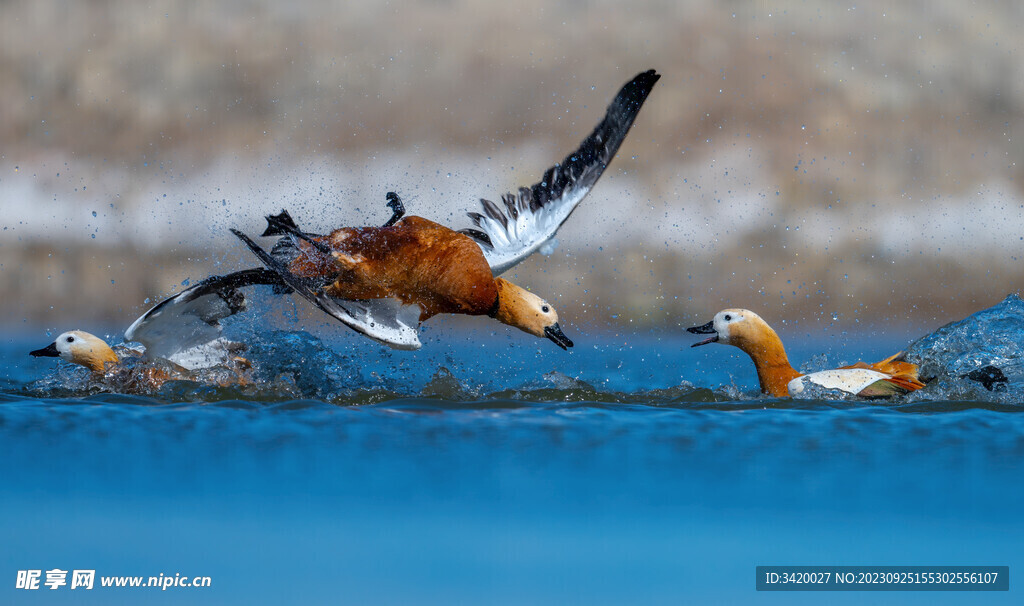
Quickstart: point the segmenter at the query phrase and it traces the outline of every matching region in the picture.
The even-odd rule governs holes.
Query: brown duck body
[[[239,230],[232,230],[275,275],[275,281],[260,275],[259,282],[288,287],[358,332],[398,349],[417,349],[421,346],[416,334],[419,324],[437,314],[486,315],[538,337],[548,338],[564,349],[572,348],[572,341],[561,332],[556,311],[543,299],[503,279],[493,277],[491,267],[478,244],[465,235],[418,216],[398,220],[403,209],[396,194],[389,194],[396,208],[394,217],[383,227],[340,228],[323,237],[300,231],[286,211],[267,217],[268,227],[263,236],[283,235],[269,254]],[[253,270],[246,270],[243,278],[247,280]],[[220,279],[230,281],[237,273]]]
[[[498,298],[498,287],[479,245],[468,236],[421,217],[408,216],[389,227],[340,228],[328,235],[313,239],[330,247],[333,259],[317,252],[306,242],[300,242],[300,248],[304,253],[290,263],[289,270],[296,275],[309,278],[335,280],[323,289],[327,294],[341,299],[354,300],[396,298],[404,304],[415,304],[421,307],[421,321],[442,313],[475,315],[494,314]]]
[[[383,227],[341,228],[321,237],[301,230],[287,212],[267,216],[267,227],[260,237],[281,237],[268,252],[238,229],[230,229],[265,266],[211,277],[160,303],[133,323],[126,336],[140,335],[167,349],[177,347],[175,323],[194,327],[197,335],[218,334],[218,321],[245,309],[245,300],[238,290],[247,286],[271,286],[276,294],[296,294],[353,330],[386,346],[410,351],[422,347],[418,334],[421,323],[437,314],[488,315],[500,322],[554,342],[566,350],[573,342],[561,332],[554,308],[537,295],[494,276],[502,274],[545,246],[552,246],[555,235],[611,163],[660,75],[652,69],[637,74],[620,89],[598,124],[574,151],[546,170],[539,181],[501,196],[499,203],[481,198],[478,211],[466,213],[473,224],[458,232],[420,217],[404,217],[405,208],[396,192],[387,192],[386,200],[393,213]]]

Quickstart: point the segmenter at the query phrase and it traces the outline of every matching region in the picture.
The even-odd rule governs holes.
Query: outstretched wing
[[[421,311],[419,305],[404,305],[398,300],[392,298],[356,301],[339,299],[320,293],[313,293],[311,298],[302,288],[296,288],[297,291],[329,314],[335,317],[354,330],[394,349],[409,350],[419,349],[422,345],[418,337],[419,320]]]
[[[169,359],[186,350],[211,343],[221,336],[220,320],[246,309],[247,305],[244,295],[239,288],[258,284],[284,286],[284,282],[275,272],[262,268],[244,270],[223,276],[212,276],[159,303],[133,322],[125,333],[125,340],[139,342],[145,345],[147,356]]]
[[[495,277],[522,261],[550,240],[599,178],[616,153],[649,93],[660,77],[653,69],[639,74],[624,86],[609,106],[604,118],[574,152],[545,172],[540,182],[503,196],[501,205],[481,198],[482,212],[467,213],[476,227],[462,231],[478,241]]]
[[[416,305],[403,305],[396,299],[385,299],[358,301],[346,300],[333,297],[323,292],[322,284],[310,279],[295,275],[282,263],[238,230],[232,229],[233,233],[273,272],[289,287],[324,311],[342,322],[357,332],[396,349],[415,350],[421,347],[418,335],[420,308]],[[279,242],[283,249],[295,248]]]

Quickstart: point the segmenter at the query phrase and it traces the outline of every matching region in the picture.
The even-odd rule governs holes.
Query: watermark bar
[[[756,566],[756,591],[1009,591],[1009,566]]]
[[[30,591],[43,589],[56,590],[63,588],[74,590],[78,589],[91,590],[95,587],[104,588],[158,588],[165,592],[168,588],[204,588],[212,586],[212,579],[208,576],[191,577],[177,572],[173,575],[160,573],[159,576],[98,576],[95,570],[76,569],[68,570],[54,568],[49,570],[39,569],[17,570],[15,588]],[[70,572],[70,585],[68,582]]]

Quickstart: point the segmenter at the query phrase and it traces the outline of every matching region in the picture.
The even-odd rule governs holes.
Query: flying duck
[[[341,227],[324,236],[301,231],[287,211],[267,216],[268,227],[262,235],[279,237],[269,253],[239,230],[231,230],[266,266],[207,279],[201,292],[192,292],[199,284],[157,305],[137,320],[126,332],[127,340],[156,340],[178,347],[177,323],[183,320],[204,337],[219,331],[218,320],[245,307],[239,286],[271,285],[276,293],[297,293],[356,331],[396,349],[419,349],[418,325],[438,313],[485,315],[539,337],[548,338],[565,350],[573,343],[559,328],[557,312],[548,302],[499,276],[548,243],[594,185],[616,153],[660,75],[649,69],[626,83],[608,107],[605,117],[575,151],[546,171],[539,182],[502,196],[500,205],[481,198],[481,211],[467,213],[473,226],[457,231],[418,216],[407,216],[399,195],[389,191],[386,202],[393,212],[391,219],[381,227]]]

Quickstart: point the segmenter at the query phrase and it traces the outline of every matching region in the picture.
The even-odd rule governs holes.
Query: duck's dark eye
[[[70,343],[74,342],[74,338],[73,336],[69,336],[66,338],[66,342]]]
[[[543,306],[542,307],[542,312],[544,313],[548,313],[550,310],[549,306],[545,305]]]
[[[725,321],[731,321],[732,317],[732,316],[727,314],[727,315],[724,316]]]

